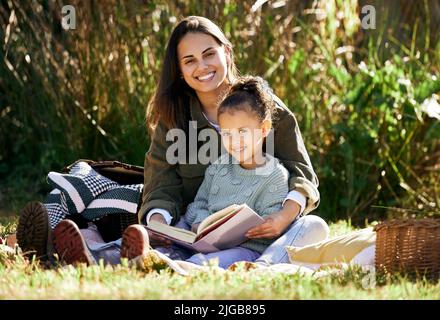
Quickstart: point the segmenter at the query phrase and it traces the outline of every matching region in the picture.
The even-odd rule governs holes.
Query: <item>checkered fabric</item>
[[[48,213],[50,226],[53,230],[57,224],[69,215],[80,214],[90,221],[97,220],[108,214],[137,214],[139,204],[141,197],[143,184],[121,185],[99,174],[85,162],[80,162],[70,169],[69,174],[62,174],[54,172],[50,172],[47,179],[50,185],[56,188],[48,195],[44,204]]]
[[[53,187],[62,191],[66,198],[68,210],[70,214],[80,213],[100,194],[119,185],[117,183],[97,173],[90,165],[85,162],[77,162],[71,169],[69,174],[62,174],[55,172],[49,172],[47,179],[48,183]]]
[[[138,204],[140,199],[143,185],[141,184],[136,185],[124,185],[115,187],[101,194],[89,204],[89,206],[81,213],[86,219],[91,221],[98,219],[107,214],[124,213],[128,213],[137,214]]]
[[[66,203],[66,199],[63,193],[58,189],[54,189],[47,197],[45,202],[43,204],[45,205],[49,218],[49,222],[51,229],[54,229],[56,225],[68,215],[67,205]]]

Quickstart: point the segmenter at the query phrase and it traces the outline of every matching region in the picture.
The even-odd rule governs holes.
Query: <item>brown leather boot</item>
[[[121,258],[126,258],[129,260],[145,254],[149,251],[149,238],[148,233],[144,226],[139,224],[134,224],[127,227],[123,234],[122,238],[121,247]]]
[[[88,265],[97,264],[85,241],[77,225],[72,220],[64,219],[55,228],[53,232],[53,242],[55,250],[58,254],[60,259],[68,264],[86,263]]]
[[[18,244],[24,254],[30,256],[35,255],[37,259],[46,260],[53,258],[53,253],[51,229],[49,225],[49,219],[47,211],[44,205],[40,202],[33,201],[35,202],[29,202],[22,210],[18,222],[16,234]]]

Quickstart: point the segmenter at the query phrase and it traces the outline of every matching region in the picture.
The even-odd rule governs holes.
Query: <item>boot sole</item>
[[[125,230],[123,234],[121,246],[121,257],[130,260],[147,253],[149,249],[149,240],[147,231],[145,229],[141,230],[144,226],[132,225]]]
[[[88,265],[96,264],[92,255],[88,249],[85,241],[79,229],[75,223],[69,220],[63,220],[56,226],[53,232],[53,243],[55,250],[58,254],[61,260],[65,261],[68,264],[86,263]]]
[[[47,258],[47,248],[49,232],[49,224],[47,211],[42,203],[38,202],[30,202],[23,208],[19,218],[16,234],[17,236],[17,241],[22,251],[25,255],[36,255],[37,258]]]

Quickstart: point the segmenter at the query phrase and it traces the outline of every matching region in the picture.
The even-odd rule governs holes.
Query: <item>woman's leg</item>
[[[89,229],[81,229],[81,232],[85,240],[96,260],[103,259],[105,263],[114,264],[119,264],[121,256],[121,238],[107,243],[104,241],[95,225],[89,224]],[[170,247],[159,247],[154,249],[164,254],[168,257],[174,260],[184,260],[191,256],[191,252],[180,247],[173,245]],[[175,226],[183,229],[190,230],[190,227],[182,217]]]
[[[185,261],[200,265],[202,265],[212,259],[218,259],[218,266],[224,269],[226,269],[231,265],[236,262],[241,261],[247,261],[252,262],[259,257],[260,254],[257,252],[246,248],[240,247],[234,247],[234,248],[223,250],[216,252],[205,254],[199,253],[192,256]]]
[[[119,264],[121,256],[120,254],[121,244],[121,239],[109,242],[105,242],[102,237],[97,228],[93,223],[89,223],[88,229],[80,229],[81,233],[85,240],[90,251],[96,260],[97,261],[103,259],[105,264],[109,264],[114,265]]]
[[[287,231],[268,247],[256,261],[262,263],[266,264],[289,263],[287,252],[284,246],[292,246],[301,247],[324,240],[329,236],[329,228],[326,222],[321,218],[315,215],[306,215],[296,220],[288,227]]]
[[[154,249],[162,253],[168,257],[173,260],[183,260],[181,261],[188,259],[193,253],[193,252],[189,250],[174,244],[169,247],[155,247]],[[175,227],[187,230],[191,230],[191,225],[187,224],[183,217],[180,218],[180,219],[175,226]]]

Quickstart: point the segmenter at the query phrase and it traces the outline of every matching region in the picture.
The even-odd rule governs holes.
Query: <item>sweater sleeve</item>
[[[206,169],[204,179],[196,194],[194,201],[187,206],[187,210],[185,216],[185,221],[190,225],[196,224],[202,221],[212,213],[208,209],[208,198],[213,178],[217,169],[216,165],[212,164]]]
[[[289,191],[296,190],[305,196],[307,201],[304,215],[313,210],[319,205],[320,199],[320,195],[318,189],[319,181],[315,173],[305,146],[301,134],[296,118],[292,112],[285,106],[279,98],[274,95],[273,96],[278,106],[278,118],[276,126],[274,126],[274,156],[279,159],[281,163],[285,166],[289,173]]]
[[[174,223],[178,222],[183,209],[183,199],[182,194],[183,190],[181,177],[177,174],[177,165],[169,163],[166,158],[166,153],[169,146],[172,142],[166,141],[166,128],[160,121],[157,127],[153,134],[149,149],[146,153],[144,167],[144,184],[142,200],[142,204],[138,214],[139,223],[145,223],[145,216],[151,209],[158,208],[167,210],[173,218]]]
[[[278,169],[273,173],[262,188],[260,188],[261,192],[258,196],[258,200],[256,203],[256,208],[257,212],[262,216],[266,216],[281,210],[283,202],[287,195],[289,191],[288,184],[288,180],[289,174],[287,170],[280,165]]]

